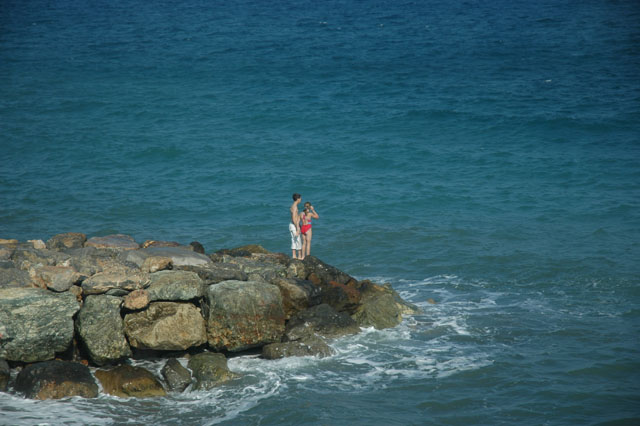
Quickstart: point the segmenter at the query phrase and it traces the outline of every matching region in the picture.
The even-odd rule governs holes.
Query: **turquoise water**
[[[242,382],[210,393],[193,392],[150,402],[108,398],[37,403],[1,395],[2,424],[64,423],[249,424],[640,424],[640,262],[640,9],[634,1],[537,2],[511,1],[328,1],[148,2],[2,1],[0,7],[0,238],[45,239],[59,232],[75,231],[95,235],[126,232],[135,238],[201,242],[208,251],[256,242],[273,251],[289,252],[288,208],[293,191],[312,201],[321,217],[314,225],[313,254],[355,276],[387,282],[426,311],[392,330],[366,332],[332,344],[339,354],[329,359],[294,359],[270,362],[246,356],[230,360],[231,369],[244,373]]]

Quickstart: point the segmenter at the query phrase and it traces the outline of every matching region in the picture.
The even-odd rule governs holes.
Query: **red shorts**
[[[305,224],[307,225],[302,225],[301,229],[301,233],[304,234],[306,234],[309,229],[311,229],[312,225],[310,224]]]

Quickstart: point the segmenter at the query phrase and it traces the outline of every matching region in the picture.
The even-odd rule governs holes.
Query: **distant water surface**
[[[200,241],[208,251],[251,243],[289,254],[288,209],[293,191],[314,203],[321,218],[314,222],[313,254],[359,278],[391,283],[404,297],[425,309],[393,330],[370,331],[332,343],[338,354],[328,359],[298,358],[269,362],[250,356],[232,358],[229,367],[243,375],[241,381],[210,392],[190,392],[156,400],[124,400],[103,396],[97,399],[35,402],[0,394],[0,424],[396,424],[640,424],[640,265],[640,9],[635,1],[322,1],[154,2],[3,0],[0,13],[0,238],[45,239],[63,231],[85,232],[88,236],[124,233],[143,240]]]

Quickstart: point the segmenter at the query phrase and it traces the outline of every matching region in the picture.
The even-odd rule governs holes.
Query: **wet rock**
[[[274,280],[273,284],[277,285],[280,290],[282,296],[285,318],[288,319],[293,315],[312,306],[317,305],[321,303],[321,298],[320,289],[314,285],[309,281],[291,278],[281,278]]]
[[[149,275],[138,270],[120,266],[116,268],[97,273],[82,282],[83,293],[88,295],[105,293],[112,289],[126,290],[127,292],[144,288],[149,284]]]
[[[205,254],[205,250],[203,245],[200,243],[196,241],[194,241],[189,244],[194,252],[202,254]]]
[[[110,370],[99,370],[95,372],[95,376],[100,382],[105,393],[120,397],[134,397],[141,398],[166,396],[166,392],[158,379],[149,371],[141,367],[135,367],[128,365],[122,365]]]
[[[194,390],[207,390],[217,386],[239,376],[228,369],[226,357],[219,353],[204,352],[195,355],[190,358],[188,365],[192,372],[195,380]]]
[[[356,311],[352,314],[352,318],[361,326],[366,327],[372,326],[378,329],[391,328],[401,323],[403,314],[416,314],[420,312],[416,306],[403,301],[397,293],[392,289],[390,285],[382,286],[373,283],[369,281],[364,281],[360,283],[361,302]]]
[[[186,265],[178,266],[177,269],[182,270],[195,272],[203,280],[205,287],[214,284],[229,280],[246,281],[248,280],[247,274],[242,271],[238,265],[233,264],[215,263],[205,265],[197,266]]]
[[[141,267],[146,259],[151,256],[160,257],[166,257],[171,258],[174,268],[187,265],[196,266],[208,265],[212,262],[210,258],[202,254],[196,253],[191,250],[181,246],[179,247],[151,247],[144,249],[135,250],[122,255],[124,260],[131,262]]]
[[[278,287],[267,283],[251,281],[225,281],[208,287],[205,294],[207,305],[205,316],[207,323],[207,336],[209,345],[217,350],[239,351],[280,341],[284,328],[284,313],[282,305],[282,298]]]
[[[122,301],[119,297],[103,295],[99,296],[92,295],[87,297],[77,317],[76,324],[78,335],[92,362],[99,366],[114,362],[132,355],[124,333],[124,326],[120,311]]]
[[[262,348],[262,357],[266,359],[278,359],[286,357],[299,356],[316,356],[321,358],[333,355],[333,350],[321,338],[315,337],[310,337],[302,341],[292,341],[277,343],[266,345]]]
[[[69,232],[55,235],[48,240],[46,244],[46,247],[51,250],[64,250],[71,249],[82,248],[87,239],[85,234],[79,233]]]
[[[7,390],[9,381],[10,379],[10,369],[8,364],[5,359],[0,359],[0,392],[4,392]]]
[[[182,366],[178,360],[174,358],[170,358],[166,363],[164,367],[162,368],[161,373],[170,391],[183,392],[188,387],[191,382],[191,374],[189,370]]]
[[[57,399],[74,396],[79,396],[87,398],[93,398],[98,396],[98,387],[87,366],[75,362],[53,361],[47,361],[26,366],[17,376],[14,389],[28,398],[41,400],[50,399]]]
[[[47,265],[30,269],[29,274],[33,283],[38,287],[45,288],[58,292],[63,292],[69,290],[69,288],[80,281],[82,276],[70,266],[51,266]]]
[[[201,345],[207,342],[205,322],[199,310],[194,306],[188,303],[154,302],[144,311],[127,314],[124,321],[126,334],[132,347],[140,349],[169,350],[182,350]]]
[[[129,310],[139,310],[144,308],[149,305],[150,301],[149,293],[145,290],[134,290],[126,295],[123,299],[123,307]]]
[[[165,300],[166,301],[187,301],[201,298],[204,293],[204,283],[195,272],[180,270],[170,271],[162,271],[155,273],[149,275],[150,283],[147,289],[151,301]]]
[[[101,237],[93,237],[87,240],[84,247],[94,247],[99,249],[126,250],[135,250],[140,248],[139,244],[130,236],[122,234],[115,234]]]
[[[74,331],[73,316],[78,310],[80,306],[73,295],[69,293],[55,293],[45,290],[34,288],[6,288],[0,290],[0,357],[12,361],[34,362],[53,359],[56,352],[63,352],[68,348],[72,340]]]
[[[168,257],[155,256],[146,257],[140,269],[144,272],[152,273],[165,270],[169,270],[173,268],[173,263],[172,259]]]
[[[300,277],[310,280],[316,285],[327,284],[333,282],[344,285],[357,280],[340,270],[330,265],[323,262],[314,256],[307,256],[302,262],[305,267],[306,277]]]
[[[28,272],[14,268],[12,263],[7,263],[8,268],[0,267],[0,289],[4,288],[17,287],[31,287],[32,285],[31,279]]]
[[[333,338],[348,335],[356,334],[360,332],[360,328],[356,322],[347,314],[335,310],[327,304],[322,304],[310,308],[295,315],[291,318],[287,324],[285,335],[285,340],[289,341],[306,340],[315,337],[316,334],[328,338]]]

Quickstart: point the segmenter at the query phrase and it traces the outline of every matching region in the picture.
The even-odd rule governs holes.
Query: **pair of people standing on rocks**
[[[312,235],[312,227],[311,220],[320,218],[309,201],[305,203],[303,212],[299,214],[298,205],[301,201],[301,195],[297,193],[293,193],[293,203],[290,208],[291,220],[289,227],[291,239],[292,258],[301,260],[310,255]],[[302,221],[302,226],[299,225]]]

